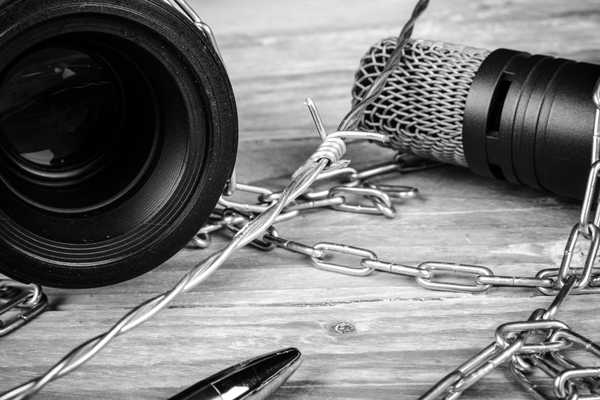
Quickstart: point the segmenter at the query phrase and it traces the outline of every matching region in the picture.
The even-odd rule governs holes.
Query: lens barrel
[[[237,146],[237,116],[232,88],[222,63],[206,37],[192,22],[162,0],[104,0],[88,1],[66,0],[12,0],[3,2],[0,12],[0,130],[0,244],[0,272],[18,280],[52,286],[76,288],[102,286],[127,280],[155,268],[180,250],[209,216],[233,170]]]

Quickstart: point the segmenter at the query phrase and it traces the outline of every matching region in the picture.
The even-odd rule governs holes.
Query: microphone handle
[[[560,196],[582,199],[584,193],[592,146],[596,109],[593,99],[594,88],[600,77],[600,66],[592,64],[504,49],[499,49],[489,54],[478,70],[469,91],[465,108],[462,136],[464,153],[469,168],[480,175],[502,179],[551,192]]]

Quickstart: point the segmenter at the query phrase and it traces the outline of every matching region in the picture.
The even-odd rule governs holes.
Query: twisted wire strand
[[[245,246],[265,233],[275,222],[277,218],[287,206],[308,189],[328,166],[336,164],[345,153],[346,149],[344,140],[367,140],[378,141],[384,144],[389,142],[388,136],[376,133],[352,131],[353,126],[357,125],[356,116],[378,95],[385,85],[385,79],[379,79],[374,82],[370,97],[353,108],[343,120],[338,131],[327,136],[322,144],[316,152],[317,156],[312,155],[294,174],[291,182],[286,186],[279,201],[274,202],[269,208],[245,225],[233,238],[227,246],[210,256],[187,272],[173,288],[141,304],[130,311],[106,332],[87,341],[75,348],[42,375],[12,389],[0,395],[0,400],[20,400],[30,398],[51,382],[64,376],[86,363],[117,337],[124,334],[145,322],[163,309],[181,294],[189,291],[207,279],[237,250]],[[410,37],[417,19],[427,7],[429,0],[419,0],[414,9],[411,17],[402,30],[398,39],[399,43],[404,43]]]
[[[367,92],[359,102],[355,103],[350,111],[342,120],[337,131],[343,131],[356,129],[360,121],[361,116],[365,110],[380,94],[384,88],[388,79],[393,72],[398,61],[403,55],[402,49],[406,43],[412,36],[416,22],[429,5],[429,0],[419,0],[415,6],[409,19],[404,26],[397,38],[397,46],[388,60],[383,70],[373,82]]]
[[[357,129],[387,133],[391,140],[390,147],[401,152],[408,152],[424,158],[462,166],[468,166],[463,151],[462,134],[466,104],[474,78],[482,63],[490,52],[487,50],[435,41],[410,39],[402,48],[402,58],[397,63],[379,96],[364,109]],[[377,79],[397,46],[395,38],[388,38],[377,43],[363,56],[356,74],[352,94],[354,102],[360,102],[371,86],[373,81]]]

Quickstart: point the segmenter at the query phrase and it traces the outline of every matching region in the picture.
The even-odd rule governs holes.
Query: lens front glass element
[[[136,188],[148,175],[158,150],[159,116],[154,87],[140,62],[141,58],[132,56],[122,41],[109,35],[67,35],[50,39],[24,51],[0,72],[0,178],[14,196],[36,208],[58,213],[83,213],[109,206],[117,208],[118,202],[135,193]]]
[[[118,82],[110,69],[99,60],[81,51],[65,48],[44,48],[27,55],[16,63],[5,76],[0,87],[0,131],[5,149],[23,169],[32,174],[51,179],[74,177],[98,165],[106,152],[111,136],[120,120],[121,102]]]

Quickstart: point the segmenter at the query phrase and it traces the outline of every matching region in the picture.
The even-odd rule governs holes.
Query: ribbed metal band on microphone
[[[359,128],[389,134],[392,139],[391,147],[400,151],[409,152],[425,158],[461,166],[468,166],[463,152],[462,133],[467,97],[475,75],[485,58],[491,53],[487,50],[426,40],[410,40],[405,47],[401,60],[378,99],[365,110]],[[355,85],[352,92],[353,101],[358,102],[384,68],[386,61],[396,47],[396,39],[391,38],[383,40],[372,47],[363,57],[355,78]]]

